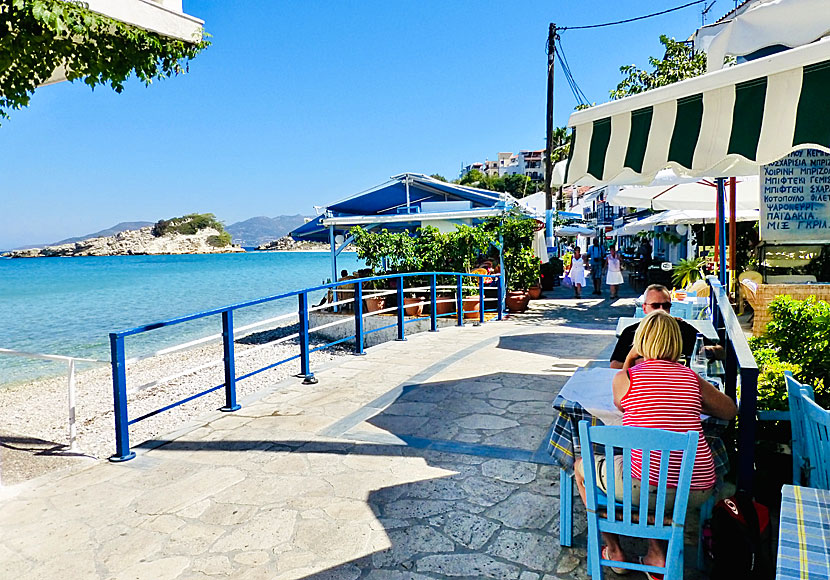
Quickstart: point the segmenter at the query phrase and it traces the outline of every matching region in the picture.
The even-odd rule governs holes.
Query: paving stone
[[[514,420],[508,419],[495,415],[477,414],[473,414],[461,418],[456,421],[457,425],[463,428],[472,429],[500,430],[518,426],[520,424]]]
[[[220,526],[230,526],[239,524],[251,518],[258,510],[256,506],[225,503],[212,503],[199,517],[200,521],[207,524],[212,524]]]
[[[429,439],[446,440],[456,440],[459,432],[459,427],[446,418],[439,419],[431,419],[412,433],[412,435]]]
[[[357,580],[360,576],[362,571],[358,566],[351,564],[320,571],[313,574],[314,580]]]
[[[507,526],[516,529],[541,529],[552,519],[558,506],[549,497],[532,494],[525,492],[517,492],[499,504],[485,511],[484,516],[500,521]]]
[[[261,550],[255,550],[251,551],[239,552],[234,557],[234,561],[245,566],[261,566],[270,560],[270,556],[268,552]]]
[[[396,416],[380,414],[373,417],[367,421],[372,425],[396,434],[411,434],[428,421],[428,417],[418,417]]]
[[[560,550],[558,535],[532,533],[510,530],[500,532],[488,548],[487,553],[493,556],[515,562],[533,570],[544,571],[554,569],[556,560],[559,556]]]
[[[518,566],[498,561],[483,554],[471,553],[473,554],[446,554],[426,556],[417,561],[417,571],[430,572],[452,577],[479,577],[505,579],[515,579],[519,577],[520,568]]]
[[[266,549],[271,550],[276,546],[291,539],[298,514],[292,510],[274,509],[261,511],[249,520],[234,527],[217,541],[211,548],[210,552],[231,552],[237,550]]]
[[[123,572],[119,574],[120,578],[128,578],[131,580],[175,580],[190,564],[190,559],[180,556],[140,562],[126,568]],[[80,577],[80,576],[67,576],[64,577]]]
[[[511,401],[538,401],[550,403],[552,399],[551,393],[546,391],[518,388],[503,387],[495,390],[489,393],[490,398],[495,399],[501,399]]]
[[[436,406],[434,403],[416,402],[399,402],[397,401],[384,410],[383,413],[391,415],[412,416],[429,416],[434,410]]]
[[[201,572],[208,575],[229,575],[234,570],[228,558],[223,555],[218,556],[213,556],[205,558],[198,558],[194,560],[191,569],[196,572]]]
[[[521,462],[498,459],[491,459],[482,464],[482,474],[487,477],[491,477],[509,483],[526,484],[536,480],[536,465]]]
[[[462,487],[460,482],[454,479],[442,478],[419,482],[407,485],[405,489],[404,495],[408,497],[422,499],[433,498],[446,501],[463,499],[467,497],[467,493]]]
[[[573,555],[569,554],[564,554],[561,558],[556,567],[556,574],[566,574],[571,572],[577,568],[582,562],[581,560]]]
[[[431,516],[453,510],[453,502],[442,500],[415,500],[403,499],[389,504],[383,507],[384,516],[395,518],[426,518]]]
[[[449,395],[449,391],[445,389],[437,387],[426,386],[419,386],[403,394],[399,397],[399,401],[405,401],[431,403],[439,403],[445,399]]]
[[[513,486],[487,478],[481,477],[469,477],[462,483],[462,487],[469,493],[467,500],[472,503],[484,506],[490,506],[502,501],[510,495],[515,489]]]
[[[135,500],[133,507],[136,512],[153,515],[157,515],[174,512],[213,496],[218,496],[227,488],[245,479],[244,471],[231,467],[216,467],[209,470],[209,475],[198,470],[178,480],[171,482],[165,489],[165,493],[160,494],[155,490],[149,490],[143,493]]]
[[[531,572],[527,571],[523,571],[520,576],[518,580],[538,580],[540,576],[541,575]]]
[[[493,434],[488,434],[483,442],[484,444],[530,451],[534,451],[538,448],[544,437],[547,433],[547,429],[543,430],[538,428],[530,429],[526,426],[520,427],[504,429]]]
[[[372,570],[369,574],[365,576],[365,580],[431,580],[435,577],[416,573],[399,571],[385,570]]]
[[[191,523],[173,532],[164,547],[164,553],[168,555],[196,555],[204,553],[217,539],[225,533],[225,529],[219,526],[208,525],[200,523]]]
[[[444,533],[458,543],[470,549],[477,550],[486,544],[499,527],[497,523],[482,517],[460,511],[454,511],[441,516]]]
[[[418,525],[398,530],[389,530],[390,549],[372,555],[372,562],[374,567],[397,566],[409,561],[415,554],[450,552],[454,551],[454,543],[448,538],[429,526]]]
[[[348,561],[359,555],[365,554],[365,548],[370,535],[370,527],[365,523],[360,523],[314,519],[309,520],[299,519],[296,524],[292,545],[314,553],[317,558],[325,560]]]
[[[550,401],[520,401],[522,402],[510,403],[507,408],[507,412],[525,415],[542,415],[549,418],[552,423],[554,410]]]

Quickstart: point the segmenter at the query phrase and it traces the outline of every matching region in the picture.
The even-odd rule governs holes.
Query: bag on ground
[[[710,577],[713,580],[770,580],[774,577],[769,512],[765,506],[753,501],[749,495],[741,491],[733,496],[720,501],[714,506],[708,535],[704,529],[704,537],[709,536],[707,550],[712,560],[712,569]]]

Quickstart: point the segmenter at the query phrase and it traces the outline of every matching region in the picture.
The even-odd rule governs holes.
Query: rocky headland
[[[169,232],[162,235],[154,235],[154,227],[144,227],[136,230],[126,230],[113,236],[91,238],[76,242],[46,247],[11,251],[1,255],[12,258],[57,257],[132,255],[194,254],[245,252],[241,247],[229,244],[221,246],[223,233],[211,227],[201,229],[192,234]]]
[[[256,247],[256,251],[331,251],[328,244],[320,242],[298,241],[294,240],[289,236],[285,236],[280,238]]]

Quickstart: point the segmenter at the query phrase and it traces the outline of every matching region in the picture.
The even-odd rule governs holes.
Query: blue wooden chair
[[[695,432],[679,433],[657,429],[614,426],[600,426],[590,427],[586,421],[580,421],[579,428],[586,489],[588,528],[588,565],[593,580],[602,580],[601,565],[661,574],[672,580],[683,578],[683,536],[688,499],[699,434]],[[630,562],[618,562],[601,558],[601,532],[612,533],[631,537],[648,538],[668,541],[668,545],[665,568]],[[614,449],[621,450],[623,459],[623,479],[622,502],[608,501],[595,485],[597,480],[594,458],[594,445],[602,446],[609,470],[607,480],[607,498],[616,498],[615,481],[611,468],[614,464]],[[647,475],[652,462],[659,461],[659,478],[656,490],[652,492],[649,485],[640,485],[639,507],[632,504],[631,452],[633,448],[642,450],[642,472]],[[673,506],[666,506],[669,451],[682,451],[682,462]],[[649,507],[650,496],[654,496],[653,509]],[[660,452],[658,460],[654,452]]]
[[[814,401],[814,395],[812,387],[801,383],[795,379],[790,371],[784,372],[788,398],[791,428],[791,442],[793,465],[793,484],[801,486],[809,485],[809,475],[811,466],[807,454],[805,424],[805,416],[802,401],[802,389],[804,389],[808,398]]]
[[[807,389],[803,389],[801,398],[804,415],[805,438],[810,470],[809,481],[809,487],[830,490],[830,411],[824,409],[814,402]]]

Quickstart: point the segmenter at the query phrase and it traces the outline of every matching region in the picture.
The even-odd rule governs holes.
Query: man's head
[[[656,310],[662,309],[668,312],[671,308],[671,295],[669,291],[665,286],[658,284],[652,284],[646,288],[645,295],[645,299],[643,305],[643,310],[646,315]]]
[[[593,240],[593,244],[594,246],[598,246],[600,241],[598,237],[595,237]]]

